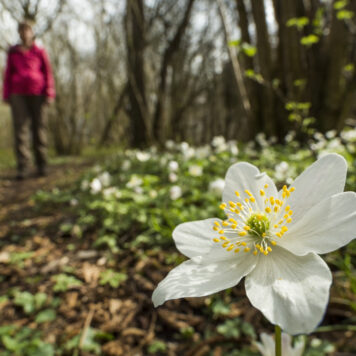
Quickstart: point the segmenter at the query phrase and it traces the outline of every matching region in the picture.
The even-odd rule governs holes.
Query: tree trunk
[[[127,53],[128,97],[129,103],[128,112],[130,119],[131,132],[130,143],[133,147],[144,147],[148,145],[150,141],[150,135],[149,114],[146,96],[146,86],[144,64],[145,34],[145,28],[144,7],[143,0],[127,0],[126,5],[126,16],[125,21],[126,39]]]

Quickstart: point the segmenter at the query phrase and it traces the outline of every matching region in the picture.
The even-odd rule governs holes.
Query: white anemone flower
[[[318,160],[301,174],[289,188],[285,186],[278,192],[273,182],[266,173],[262,173],[253,165],[243,162],[231,166],[226,175],[221,207],[227,215],[226,220],[210,219],[180,224],[173,232],[173,238],[178,249],[190,259],[172,270],[154,291],[152,298],[155,306],[159,306],[167,300],[188,297],[202,297],[235,286],[245,277],[245,286],[247,295],[253,306],[260,310],[271,323],[279,326],[289,334],[309,333],[320,323],[327,305],[332,276],[328,266],[318,255],[333,251],[350,242],[356,236],[356,194],[352,192],[343,192],[347,169],[346,160],[337,154],[330,154]]]
[[[170,197],[172,200],[176,200],[180,198],[182,195],[182,190],[179,186],[175,185],[170,188]]]
[[[305,344],[304,339],[300,339],[295,342],[294,347],[292,345],[292,340],[291,336],[285,333],[282,333],[281,342],[282,340],[282,356],[302,356],[304,350]],[[255,344],[259,351],[261,352],[262,356],[275,356],[275,342],[274,337],[265,333],[260,334],[261,343],[257,342]]]

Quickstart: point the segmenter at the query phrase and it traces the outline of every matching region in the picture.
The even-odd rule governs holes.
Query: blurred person
[[[46,51],[36,45],[33,29],[33,23],[28,20],[24,20],[18,24],[18,31],[20,39],[20,43],[11,47],[8,52],[3,85],[3,101],[11,105],[11,111],[13,122],[15,150],[17,162],[17,179],[22,180],[28,175],[30,166],[31,157],[30,144],[32,135],[32,144],[38,176],[45,176],[47,173],[47,130],[46,119],[44,113],[44,107],[53,101],[55,97],[54,81],[50,64]],[[30,136],[29,127],[31,131]]]

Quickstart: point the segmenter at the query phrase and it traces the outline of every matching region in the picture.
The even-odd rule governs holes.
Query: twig
[[[92,319],[94,315],[95,309],[95,307],[92,307],[89,312],[85,321],[82,334],[80,340],[78,348],[81,349],[82,349],[85,339],[87,335],[88,330],[90,326]]]

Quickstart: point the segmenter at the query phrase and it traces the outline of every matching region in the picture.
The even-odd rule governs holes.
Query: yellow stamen
[[[286,213],[287,212],[290,210],[290,206],[288,204],[285,209]]]
[[[291,187],[289,191],[292,192],[296,191],[295,190],[295,187]]]
[[[267,248],[268,253],[269,252],[273,251],[272,250],[272,249],[269,245]]]
[[[232,251],[230,250],[234,249],[234,245],[232,243],[227,249],[227,251]]]
[[[237,224],[235,224],[231,225],[232,230],[233,229],[236,229],[237,228]]]
[[[227,221],[223,221],[222,224],[222,225],[226,227],[227,226],[229,226],[229,223]]]
[[[282,229],[283,232],[287,232],[288,230],[289,229],[285,226],[283,226]]]
[[[253,252],[253,256],[254,254],[256,256],[258,253],[257,249],[256,251],[255,249]]]
[[[224,230],[220,230],[219,233],[220,234],[224,234]]]
[[[280,207],[276,206],[274,208],[274,212],[278,212],[279,208]]]
[[[214,238],[213,241],[216,242],[220,242],[220,239],[216,238]]]
[[[291,223],[292,222],[292,218],[288,218],[286,221],[287,223]]]
[[[225,248],[226,247],[231,243],[228,241],[227,241],[223,243],[222,246],[223,247]]]
[[[220,236],[221,241],[222,240],[226,240],[225,241],[228,239],[224,236]]]
[[[277,245],[276,241],[272,240],[270,241],[273,246],[276,246]]]
[[[233,251],[236,253],[237,253],[241,250],[238,248],[237,248]]]
[[[265,210],[268,214],[269,213],[271,212],[271,208],[270,207],[266,207]]]
[[[238,191],[235,191],[235,194],[238,198],[240,195]]]
[[[248,248],[247,246],[244,250],[244,252],[249,252],[250,250],[249,246]]]
[[[241,242],[242,247],[243,246],[246,246],[248,244],[245,242]]]
[[[247,232],[248,231],[251,229],[250,226],[246,226],[248,225],[244,226],[244,228]]]
[[[240,233],[239,231],[239,236],[246,236],[247,234],[247,232],[245,231],[241,231]]]
[[[246,189],[245,192],[248,196],[252,197],[253,196],[250,191]]]
[[[265,195],[265,193],[263,189],[260,190],[260,195],[263,196]]]
[[[214,226],[213,229],[213,230],[218,231],[219,229],[219,227],[218,226]]]
[[[231,208],[235,208],[236,206],[236,204],[234,202],[230,201],[229,200],[229,204]]]
[[[250,200],[253,204],[255,202],[255,198],[253,197],[251,197]]]
[[[221,203],[223,204],[220,204],[219,208],[220,206],[220,209],[224,210],[226,208],[226,204],[225,203]]]
[[[266,190],[268,188],[268,184],[265,184],[264,187]]]

